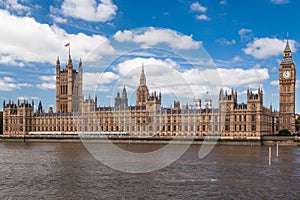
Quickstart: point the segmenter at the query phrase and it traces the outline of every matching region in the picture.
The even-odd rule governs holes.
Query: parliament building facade
[[[34,101],[28,103],[28,100],[13,102],[14,101],[3,102],[3,134],[8,135],[20,135],[33,133],[50,134],[63,132],[66,133],[91,132],[89,133],[105,132],[110,133],[125,132],[133,136],[200,136],[217,135],[222,137],[243,138],[260,137],[264,135],[274,135],[278,134],[279,130],[288,129],[291,133],[295,133],[295,92],[296,72],[291,50],[287,41],[279,71],[279,79],[280,107],[279,112],[273,110],[272,106],[264,107],[263,102],[263,91],[259,87],[257,92],[247,89],[247,103],[237,103],[237,92],[233,90],[229,92],[222,89],[220,90],[218,102],[218,108],[212,107],[212,99],[205,99],[203,105],[201,105],[201,100],[195,100],[193,105],[181,106],[179,101],[174,101],[174,106],[166,108],[162,106],[162,94],[155,91],[150,93],[147,86],[146,77],[143,64],[138,87],[136,93],[136,104],[133,106],[128,106],[128,100],[125,85],[121,94],[118,92],[115,98],[115,102],[113,107],[98,107],[97,97],[84,99],[82,92],[82,61],[79,62],[78,71],[74,69],[70,54],[65,68],[61,69],[59,58],[57,59],[56,68],[56,113],[50,108],[48,112],[44,112],[41,101],[35,111],[34,106]]]

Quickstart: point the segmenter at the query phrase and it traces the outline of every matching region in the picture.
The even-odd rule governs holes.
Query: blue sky
[[[42,100],[45,111],[50,106],[55,106],[55,65],[57,56],[59,56],[63,67],[67,58],[68,50],[63,45],[71,41],[71,52],[74,66],[78,66],[79,58],[83,59],[85,86],[84,96],[97,94],[101,105],[108,105],[112,103],[116,91],[126,85],[132,103],[134,103],[134,92],[137,86],[141,62],[145,63],[146,75],[150,90],[158,90],[167,96],[163,100],[164,105],[169,106],[174,98],[179,99],[184,103],[194,98],[205,98],[206,91],[211,88],[218,89],[222,86],[227,89],[233,88],[237,90],[239,95],[238,102],[245,102],[245,92],[248,87],[254,90],[261,86],[264,91],[264,105],[268,107],[271,103],[278,111],[278,70],[284,48],[287,31],[293,52],[293,57],[297,67],[300,59],[299,50],[300,26],[298,10],[300,2],[295,0],[202,0],[196,1],[174,0],[154,0],[150,1],[138,0],[85,0],[78,1],[70,0],[40,1],[18,0],[0,0],[0,48],[0,93],[1,99],[17,101],[17,98],[24,98]],[[182,88],[169,84],[175,80],[185,82],[187,78],[191,89]],[[300,113],[299,98],[299,92],[300,83],[296,86],[296,112]],[[203,87],[201,77],[206,79],[206,87]],[[209,77],[212,72],[216,72],[218,77]],[[192,63],[197,70],[193,69],[188,63]],[[189,91],[193,94],[185,99]],[[210,91],[211,95],[215,95],[215,91]],[[200,59],[203,63],[199,64]]]

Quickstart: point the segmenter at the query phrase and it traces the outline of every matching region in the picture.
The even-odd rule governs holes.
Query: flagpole
[[[69,42],[69,58],[70,56],[70,40]]]

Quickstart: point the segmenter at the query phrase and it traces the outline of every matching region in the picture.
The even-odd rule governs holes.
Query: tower
[[[81,112],[83,100],[82,89],[82,62],[80,58],[78,69],[78,71],[76,71],[73,67],[72,59],[70,54],[69,58],[65,68],[62,71],[60,68],[60,62],[59,58],[57,58],[56,67],[56,111],[59,112]]]
[[[295,133],[295,89],[296,75],[295,64],[292,58],[292,52],[290,48],[288,39],[287,37],[286,46],[283,53],[283,59],[280,65],[279,72],[279,76],[280,102],[279,125],[279,130],[286,129],[288,129],[291,133]]]
[[[125,85],[123,88],[121,100],[121,105],[122,109],[126,109],[128,106],[128,99],[126,90]]]
[[[140,82],[139,86],[137,90],[136,97],[136,106],[146,106],[148,99],[149,93],[146,83],[146,79],[144,71],[144,64],[142,64],[142,71],[140,77]]]

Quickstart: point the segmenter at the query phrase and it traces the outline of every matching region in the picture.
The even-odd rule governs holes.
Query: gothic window
[[[227,124],[225,126],[225,131],[228,132],[230,131],[230,126],[231,125]]]
[[[256,120],[256,115],[252,115],[252,122],[255,122]]]
[[[230,116],[228,115],[225,116],[225,121],[228,122],[230,121]]]
[[[254,124],[252,124],[251,129],[252,131],[256,131],[256,125]]]

